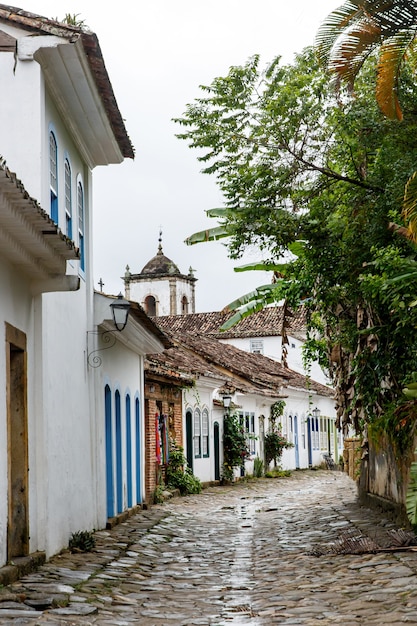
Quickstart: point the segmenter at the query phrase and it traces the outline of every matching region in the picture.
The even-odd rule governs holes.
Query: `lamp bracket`
[[[102,358],[98,354],[98,353],[111,348],[115,345],[117,341],[116,337],[114,333],[121,332],[117,329],[112,330],[98,331],[87,331],[87,364],[89,367],[96,368],[100,367],[102,364]],[[108,344],[101,348],[97,348],[89,352],[88,349],[88,339],[89,335],[101,337],[103,343]]]

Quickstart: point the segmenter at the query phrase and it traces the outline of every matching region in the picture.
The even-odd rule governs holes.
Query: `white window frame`
[[[201,419],[201,411],[199,408],[195,408],[193,414],[193,450],[194,458],[201,458],[202,454]]]
[[[52,128],[50,128],[49,133],[49,173],[50,195],[50,215],[52,220],[58,225],[59,212],[58,199],[58,144],[56,134]]]
[[[65,199],[66,230],[66,234],[71,240],[73,236],[72,231],[72,213],[73,215],[72,206],[72,169],[68,157],[66,157],[64,164],[64,177]]]
[[[250,339],[250,352],[256,354],[264,354],[264,343],[263,339],[262,339],[256,338],[258,339]]]
[[[85,260],[85,215],[85,196],[83,183],[80,177],[77,177],[77,205],[78,227],[78,242],[80,250],[80,269],[84,272],[86,267]]]

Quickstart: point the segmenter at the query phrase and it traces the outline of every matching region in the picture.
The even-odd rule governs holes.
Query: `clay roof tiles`
[[[152,355],[147,355],[147,369],[154,371],[159,367],[162,371],[164,367],[186,373],[197,378],[203,376],[218,378],[222,378],[224,383],[228,382],[241,391],[249,393],[256,393],[270,397],[286,395],[285,388],[289,386],[301,389],[308,389],[321,395],[333,397],[333,390],[323,385],[309,380],[302,375],[285,368],[278,362],[262,355],[245,352],[231,345],[219,342],[216,338],[183,331],[179,334],[169,333],[173,342],[174,346],[160,354]]]
[[[157,322],[162,328],[173,333],[188,332],[194,332],[222,339],[264,336],[278,336],[282,334],[284,307],[276,306],[263,309],[243,319],[229,330],[225,331],[220,331],[221,326],[232,316],[234,312],[218,312],[196,313],[184,315],[158,317]],[[290,312],[286,319],[287,325],[286,330],[288,334],[297,333],[305,328],[305,311],[301,308],[296,313]]]

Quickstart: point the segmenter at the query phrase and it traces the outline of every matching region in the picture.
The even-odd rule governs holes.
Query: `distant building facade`
[[[194,276],[192,268],[189,269],[188,275],[182,274],[176,264],[163,254],[161,233],[160,236],[157,254],[145,265],[140,273],[132,274],[127,266],[124,278],[125,288],[125,297],[140,304],[149,316],[156,317],[167,315],[184,315],[195,312],[195,284],[197,280]]]

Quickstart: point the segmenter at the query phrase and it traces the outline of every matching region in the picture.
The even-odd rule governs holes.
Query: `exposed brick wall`
[[[156,456],[156,440],[155,415],[160,413],[168,415],[168,419],[167,423],[169,430],[169,436],[179,445],[183,447],[182,416],[182,395],[181,390],[177,387],[147,380],[145,384],[145,488],[145,502],[151,502],[153,494],[157,485],[162,479],[165,473],[163,468],[157,463]]]

